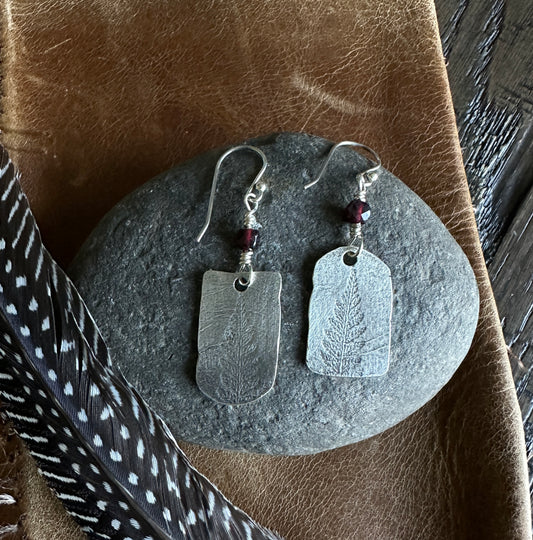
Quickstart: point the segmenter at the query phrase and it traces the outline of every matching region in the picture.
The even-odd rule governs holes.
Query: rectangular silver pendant
[[[360,252],[354,265],[344,263],[344,255],[354,248],[342,247],[329,252],[317,262],[313,276],[313,290],[310,302],[307,365],[312,371],[324,375],[346,377],[367,377],[383,375],[388,371],[390,350],[392,303],[392,286],[390,270],[386,264],[374,255],[364,250]]]
[[[196,374],[197,383],[201,391],[215,401],[227,404],[239,404],[251,402],[261,397],[272,389],[276,377],[279,349],[281,314],[280,298],[281,290],[281,275],[276,272],[254,272],[253,282],[243,291],[236,290],[235,283],[240,274],[209,270],[203,276],[198,338],[198,360]]]

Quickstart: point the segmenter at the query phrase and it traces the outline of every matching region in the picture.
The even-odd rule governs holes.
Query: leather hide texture
[[[432,0],[337,0],[330,2],[310,0],[203,2],[188,0],[142,2],[138,0],[4,0],[2,11],[2,140],[22,173],[23,183],[51,253],[65,265],[98,220],[126,193],[163,170],[212,147],[275,131],[305,131],[334,140],[355,139],[376,149],[387,167],[420,195],[441,218],[468,255],[478,278],[481,296],[480,322],[472,349],[453,379],[432,401],[401,424],[370,440],[313,456],[280,458],[225,452],[183,445],[195,466],[208,476],[230,499],[264,525],[277,530],[289,540],[387,538],[451,539],[456,538],[508,539],[529,538],[531,529],[525,449],[521,420],[503,338],[480,247],[467,186]],[[26,533],[29,539],[72,539],[82,537],[37,476],[32,463],[21,470]]]

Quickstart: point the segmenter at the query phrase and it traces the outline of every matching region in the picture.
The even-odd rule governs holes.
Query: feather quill
[[[108,351],[95,323],[74,286],[43,246],[39,231],[19,182],[19,175],[4,149],[0,147],[0,396],[4,412],[28,447],[45,479],[69,512],[90,538],[134,540],[179,539],[223,539],[242,540],[279,539],[277,535],[262,527],[233,505],[202,475],[190,464],[165,424],[112,364]]]

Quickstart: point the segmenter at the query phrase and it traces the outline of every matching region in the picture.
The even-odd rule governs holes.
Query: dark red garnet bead
[[[355,199],[347,205],[344,211],[344,221],[351,223],[359,223],[363,224],[369,219],[370,215],[370,207],[368,203],[359,199]]]
[[[255,229],[248,228],[244,228],[239,230],[237,234],[236,240],[236,244],[241,250],[246,251],[251,249],[255,249],[258,243],[259,231]]]

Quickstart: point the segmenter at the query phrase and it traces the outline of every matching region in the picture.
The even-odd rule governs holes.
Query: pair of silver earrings
[[[254,151],[262,160],[262,167],[244,196],[245,216],[237,240],[241,252],[237,272],[206,271],[203,278],[199,320],[198,343],[197,384],[203,393],[217,402],[234,405],[253,402],[273,389],[277,372],[281,324],[281,306],[280,302],[282,279],[279,272],[254,271],[252,261],[260,230],[256,213],[267,187],[262,178],[268,164],[265,154],[257,147],[241,144],[226,151],[219,159],[215,168],[206,221],[197,239],[199,243],[210,224],[218,177],[222,163],[230,153],[242,150]],[[343,145],[363,149],[372,154],[377,164],[356,175],[356,191],[353,199],[345,209],[344,220],[350,223],[350,242],[326,254],[317,261],[313,275],[313,289],[310,301],[308,341],[306,362],[309,369],[318,374],[337,377],[367,377],[383,375],[388,369],[390,350],[392,303],[392,286],[390,270],[384,262],[363,248],[363,226],[371,214],[366,198],[367,189],[379,176],[381,162],[377,153],[365,145],[344,140],[332,147],[316,179],[303,188],[311,188],[322,178],[336,150]]]

